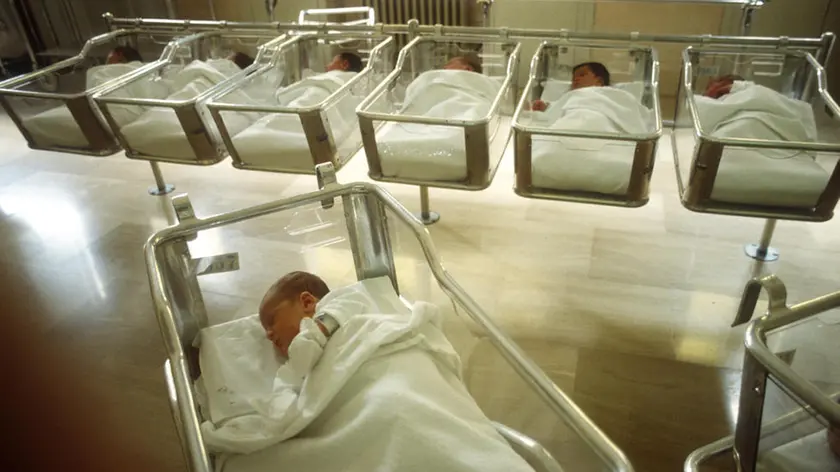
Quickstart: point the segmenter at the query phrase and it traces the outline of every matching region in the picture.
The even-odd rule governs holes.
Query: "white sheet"
[[[47,146],[57,146],[73,148],[85,148],[89,146],[87,139],[66,106],[62,104],[57,107],[24,119],[24,125],[38,143]],[[90,67],[86,73],[86,89],[90,89],[127,74],[144,65],[140,61],[123,64],[113,64]],[[145,79],[134,82],[114,93],[115,97],[141,96],[153,98],[163,98],[168,91],[164,84],[151,80]],[[129,123],[138,117],[141,112],[136,107],[116,106],[109,108],[116,122],[121,125]]]
[[[537,187],[620,195],[627,192],[635,147],[632,143],[580,138],[550,137],[534,135],[532,142],[532,182]],[[549,103],[548,108],[542,112],[525,112],[530,124],[557,130],[629,134],[642,134],[654,132],[655,128],[652,111],[643,106],[638,98],[628,91],[615,87],[588,87],[580,89],[567,91]]]
[[[316,328],[307,339],[321,338],[315,348],[323,350],[317,362],[295,363],[295,356],[305,350],[297,337],[290,349],[290,362],[297,370],[285,366],[264,372],[264,377],[253,383],[258,391],[244,396],[241,384],[236,384],[236,395],[247,400],[254,409],[250,414],[239,413],[216,426],[205,422],[202,427],[207,445],[214,449],[249,454],[232,454],[220,459],[220,468],[227,472],[262,472],[266,470],[417,471],[528,471],[532,470],[506,443],[476,405],[461,382],[459,360],[440,329],[439,313],[435,307],[418,302],[407,314],[386,278],[367,281],[333,292],[318,305],[319,312],[331,313],[342,325],[328,343]],[[203,330],[201,355],[204,383],[208,391],[233,390],[227,382],[241,379],[277,362],[259,353],[264,347],[257,348],[252,358],[239,343],[256,341],[256,337],[223,334],[242,332],[229,327],[216,329],[216,337]],[[289,373],[308,370],[305,382],[290,381]],[[213,369],[208,363],[222,354],[226,360],[223,369]],[[224,355],[224,345],[236,349],[232,356]],[[251,331],[256,325],[252,318],[245,322]],[[235,368],[236,363],[245,364],[245,369]],[[211,372],[227,372],[222,377]],[[207,351],[210,342],[217,347]],[[275,381],[270,387],[266,377]],[[271,346],[264,338],[261,345]]]
[[[458,181],[467,178],[467,169],[464,130],[460,127],[433,126],[405,123],[388,123],[377,134],[376,141],[384,176],[423,180]],[[500,90],[500,80],[473,72],[456,70],[433,70],[419,75],[407,88],[401,114],[466,120],[479,119],[488,113],[492,102]]]
[[[252,165],[275,166],[300,170],[311,170],[313,166],[312,155],[299,116],[295,114],[273,114],[260,119],[243,131],[233,137],[233,143],[241,159]],[[276,91],[274,101],[276,105],[287,107],[307,107],[316,105],[333,93],[355,76],[356,72],[332,71],[322,74],[314,75]],[[348,93],[345,97],[327,111],[326,118],[331,129],[337,146],[354,131],[358,133],[355,109],[364,97]]]
[[[174,111],[168,108],[152,107],[131,123],[121,128],[121,132],[132,148],[141,153],[148,155],[176,159],[195,160],[195,154]],[[217,59],[205,61],[194,61],[176,73],[172,79],[171,90],[166,100],[185,100],[193,98],[241,70],[233,62],[226,59]],[[240,114],[232,114],[227,122],[229,128],[235,133],[249,125],[248,118]]]
[[[728,202],[793,207],[806,207],[814,205],[827,184],[830,175],[815,160],[813,155],[773,149],[761,150],[751,150],[739,148],[725,148],[711,196],[713,200]],[[817,135],[813,112],[809,103],[786,97],[771,89],[753,83],[737,81],[733,86],[732,92],[718,99],[699,96],[695,97],[702,126],[705,132],[717,137],[733,137],[774,140],[803,141],[817,141]]]

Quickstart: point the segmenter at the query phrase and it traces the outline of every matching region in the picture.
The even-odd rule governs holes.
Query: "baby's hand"
[[[545,111],[548,105],[547,103],[543,101],[538,99],[538,100],[533,101],[531,105],[531,109],[534,111]]]

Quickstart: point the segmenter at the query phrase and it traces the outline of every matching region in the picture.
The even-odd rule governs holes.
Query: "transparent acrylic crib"
[[[207,105],[236,168],[252,170],[288,173],[313,174],[316,164],[330,162],[339,170],[361,149],[362,139],[356,124],[355,107],[383,78],[392,67],[395,50],[393,37],[371,33],[338,33],[320,32],[303,34],[292,38],[277,49],[269,62],[230,88],[213,95]],[[325,72],[325,67],[335,55],[344,52],[359,54],[365,65],[364,69],[319,103],[303,107],[290,107],[271,104],[257,105],[237,102],[236,91],[248,93],[270,74],[279,74],[281,87],[294,84],[305,78],[304,73],[316,74]],[[256,124],[275,122],[283,125],[282,136],[265,134],[256,139],[248,131],[238,135],[229,129],[230,116],[246,114]]]
[[[109,52],[116,46],[129,45],[138,50],[143,58],[149,62],[128,75],[152,68],[161,54],[172,50],[185,41],[188,32],[164,31],[149,29],[120,29],[88,39],[77,55],[34,72],[0,83],[0,102],[31,148],[78,154],[101,156],[111,155],[120,150],[121,146],[110,130],[91,97],[120,77],[93,87],[87,85],[87,74],[92,67],[103,64]],[[56,123],[54,132],[49,129],[35,131],[36,121],[46,113],[64,112],[68,112],[66,118]],[[80,136],[80,140],[68,139],[67,135]],[[61,140],[53,137],[61,135]]]
[[[645,46],[624,46],[569,41],[561,43],[543,41],[532,59],[529,79],[519,103],[512,124],[515,138],[515,193],[524,197],[632,207],[644,206],[648,201],[650,181],[654,167],[658,140],[662,133],[661,113],[658,90],[659,62],[655,49]],[[532,118],[536,112],[529,111],[532,100],[543,99],[550,86],[554,88],[561,84],[571,84],[574,65],[592,61],[602,62],[610,72],[612,86],[621,88],[633,94],[644,107],[651,111],[650,131],[643,134],[606,133],[581,131],[561,131],[536,123]],[[552,146],[551,155],[535,157],[533,151],[534,145]],[[614,176],[612,184],[596,183],[592,179],[601,179],[607,175]],[[594,152],[604,155],[614,155],[618,160],[604,160],[590,153]],[[578,168],[584,169],[580,178],[570,178]],[[551,165],[557,169],[547,169],[547,160]],[[567,181],[550,181],[561,177]],[[555,163],[562,160],[562,166]]]
[[[515,106],[518,87],[518,71],[520,44],[500,37],[454,36],[418,36],[401,49],[395,68],[358,108],[359,121],[371,178],[378,181],[467,190],[481,190],[490,186],[510,137],[509,119]],[[472,53],[478,55],[482,63],[483,74],[497,79],[501,86],[484,117],[474,120],[435,118],[405,114],[401,111],[406,87],[423,72],[442,68],[451,57]],[[464,157],[455,155],[449,150],[441,149],[438,162],[429,162],[424,158],[405,158],[396,145],[392,146],[383,140],[390,129],[401,126],[422,126],[443,131],[459,129],[458,135],[463,137]],[[383,164],[399,162],[404,168],[396,172],[383,171]]]
[[[694,211],[767,218],[812,221],[825,221],[831,218],[840,195],[840,109],[827,91],[827,79],[824,69],[810,53],[784,48],[762,50],[748,47],[715,48],[689,47],[683,51],[683,65],[672,135],[672,143],[680,195],[684,207]],[[770,88],[788,97],[801,100],[811,105],[816,122],[817,140],[805,142],[756,139],[748,136],[723,138],[710,135],[713,130],[703,129],[695,95],[702,94],[710,78],[735,73],[744,79]],[[767,155],[767,160],[736,173],[737,166],[747,167],[745,157]],[[728,166],[729,176],[720,170]]]
[[[768,275],[748,281],[743,293],[735,324],[749,323],[745,335],[745,353],[735,434],[697,449],[690,454],[685,463],[685,472],[697,472],[710,465],[731,468],[746,472],[761,470],[820,471],[837,469],[840,465],[840,458],[832,454],[827,443],[827,429],[832,427],[840,434],[840,358],[837,340],[840,333],[840,291],[792,305],[788,305],[786,285],[775,275]],[[762,291],[766,292],[768,307],[761,317],[749,322]]]
[[[258,70],[263,59],[270,57],[269,52],[286,38],[271,30],[234,31],[215,30],[195,34],[170,54],[161,57],[156,65],[139,73],[119,79],[96,93],[94,99],[100,108],[114,134],[126,152],[126,156],[133,159],[195,165],[212,165],[224,160],[228,155],[218,130],[210,117],[205,103],[213,93],[226,89],[239,80]],[[140,80],[160,80],[174,69],[185,66],[195,60],[224,59],[233,52],[246,52],[253,56],[256,50],[255,60],[252,65],[203,91],[191,98],[178,99],[139,98],[119,96],[121,90]],[[172,113],[177,119],[178,128],[174,129],[157,143],[150,143],[146,135],[129,139],[123,131],[126,125],[120,125],[113,118],[113,111],[116,107],[142,109],[145,113],[154,110]]]
[[[337,184],[331,164],[319,165],[318,180],[326,185],[322,190],[206,218],[197,218],[185,194],[172,198],[177,224],[154,234],[146,244],[145,253],[153,302],[168,356],[164,368],[172,411],[190,471],[210,472],[214,461],[203,444],[193,382],[200,375],[193,341],[201,328],[253,313],[266,287],[288,270],[309,270],[336,287],[373,277],[388,276],[401,296],[407,300],[424,300],[437,304],[443,312],[445,332],[464,362],[467,388],[503,436],[538,471],[587,470],[633,471],[625,456],[517,345],[492,320],[443,267],[428,232],[395,198],[379,187],[370,183]]]

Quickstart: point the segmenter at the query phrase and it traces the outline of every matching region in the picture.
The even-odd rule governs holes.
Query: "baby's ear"
[[[300,294],[300,301],[305,310],[313,310],[318,301],[316,297],[308,291],[305,291]]]

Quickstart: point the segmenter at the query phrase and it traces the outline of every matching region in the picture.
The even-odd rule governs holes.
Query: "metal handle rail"
[[[199,472],[210,472],[210,461],[202,440],[197,417],[191,413],[195,411],[195,401],[191,395],[190,379],[186,356],[179,338],[179,326],[173,306],[176,301],[168,289],[170,276],[164,268],[175,255],[161,247],[167,243],[188,240],[198,231],[211,229],[286,210],[339,197],[367,196],[390,210],[397,219],[408,227],[420,244],[427,262],[435,278],[445,292],[464,309],[470,318],[490,334],[492,342],[516,371],[548,404],[600,457],[617,471],[632,472],[633,468],[628,459],[602,431],[551,380],[491,319],[454,279],[443,266],[428,232],[395,198],[382,188],[368,183],[354,183],[345,185],[329,185],[322,190],[206,218],[191,218],[177,225],[161,230],[150,237],[144,249],[153,303],[170,364],[173,385],[176,397],[185,407],[178,409],[178,425],[186,446],[190,469]]]
[[[776,48],[785,46],[792,48],[818,49],[826,45],[823,38],[757,37],[748,37],[717,35],[666,35],[574,32],[566,29],[554,30],[549,29],[497,28],[433,25],[420,25],[410,30],[409,26],[400,24],[352,25],[302,25],[294,23],[268,22],[240,22],[197,20],[186,20],[110,18],[112,26],[138,27],[209,29],[272,29],[278,31],[320,31],[328,26],[331,31],[368,33],[373,32],[384,34],[406,34],[413,32],[420,34],[434,34],[450,36],[486,36],[491,35],[509,39],[541,39],[545,40],[558,39],[649,43],[669,43],[719,45],[734,45]]]
[[[371,50],[368,62],[365,68],[332,93],[319,103],[306,107],[263,106],[227,103],[219,103],[220,99],[233,92],[237,85],[241,84],[241,81],[226,89],[214,94],[208,103],[218,110],[246,112],[298,113],[308,113],[317,111],[322,108],[332,105],[340,99],[359,82],[373,72],[373,65],[384,49],[393,42],[393,37],[375,36],[366,36],[365,39],[384,39]],[[299,42],[311,38],[323,39],[332,36],[339,39],[346,38],[347,34],[328,34],[315,36],[309,34],[295,37],[281,45],[275,52],[270,64],[265,69],[273,67],[285,51]]]
[[[521,116],[526,109],[529,97],[523,92],[512,120],[512,126],[522,131],[535,134],[570,137],[592,138],[607,139],[616,141],[641,141],[652,140],[660,137],[662,133],[662,122],[658,86],[659,66],[658,54],[655,49],[648,48],[653,56],[653,67],[651,71],[651,79],[655,128],[651,133],[643,134],[631,134],[581,131],[564,131],[546,127],[528,125],[520,122]],[[524,89],[526,92],[531,90],[535,81],[539,80],[539,74],[537,67],[542,50],[548,45],[573,45],[569,43],[545,41],[541,44],[532,58],[530,68],[529,78]],[[603,48],[611,47],[599,43],[574,43],[574,47]]]
[[[314,23],[306,18],[310,16],[321,16],[347,14],[363,14],[367,17],[357,20],[353,20],[342,23],[351,25],[358,24],[371,25],[375,24],[375,10],[371,7],[342,7],[340,8],[333,8],[313,9],[301,10],[298,17],[298,24],[309,24]]]
[[[226,94],[233,90],[245,79],[259,73],[264,69],[273,67],[275,64],[278,50],[284,47],[286,43],[293,41],[286,35],[282,35],[258,47],[253,63],[240,72],[224,80],[204,93],[188,101],[195,102],[210,97],[211,99],[222,93]],[[173,104],[182,103],[177,101],[172,101]],[[268,62],[265,62],[267,56]]]
[[[767,333],[794,324],[805,319],[840,307],[840,290],[791,306],[786,304],[787,292],[781,280],[774,275],[752,278],[745,286],[735,324],[745,322],[751,315],[763,287],[768,293],[768,309],[763,316],[750,322],[745,333],[745,351],[737,422],[735,434],[700,448],[689,455],[685,463],[684,472],[696,472],[702,462],[733,448],[738,470],[751,472],[755,470],[758,458],[760,438],[797,422],[807,415],[820,415],[835,425],[840,425],[840,404],[836,403],[837,393],[829,395],[794,371],[784,360],[772,352],[767,344]],[[796,411],[780,418],[762,428],[763,405],[768,375],[772,377],[805,405],[804,411]]]
[[[367,111],[389,88],[402,72],[405,61],[410,50],[421,42],[431,41],[449,40],[453,39],[440,36],[419,36],[407,44],[400,52],[394,69],[360,104],[357,108],[357,114],[368,119],[374,120],[420,124],[465,127],[483,125],[492,120],[507,93],[516,71],[521,44],[512,42],[503,44],[515,45],[507,62],[505,78],[486,115],[480,118],[473,120],[428,117],[419,115],[396,114]],[[464,41],[488,41],[487,37],[458,38]]]
[[[721,455],[733,449],[735,442],[735,435],[730,435],[714,442],[701,447],[691,452],[684,463],[684,472],[698,472],[701,466],[704,462]],[[777,418],[761,427],[761,439],[766,438],[787,430],[791,427],[802,422],[811,419],[815,413],[814,409],[806,405]],[[835,399],[840,397],[840,391],[830,396]]]
[[[107,43],[119,37],[132,34],[145,33],[140,29],[121,29],[98,35],[86,41],[79,53],[72,57],[68,58],[37,71],[31,74],[27,74],[9,79],[0,83],[0,91],[6,94],[12,95],[29,96],[39,98],[65,98],[70,95],[66,94],[28,91],[14,89],[17,87],[53,73],[67,67],[72,66],[84,60],[93,48]]]
[[[808,141],[792,141],[757,139],[747,138],[715,137],[709,134],[709,130],[704,130],[701,125],[699,113],[694,95],[691,91],[693,80],[693,67],[691,63],[691,54],[696,48],[690,45],[682,53],[684,65],[683,78],[683,85],[687,92],[687,103],[695,135],[698,138],[728,146],[746,146],[765,149],[786,149],[831,152],[840,152],[840,144],[806,142]],[[833,98],[829,95],[826,74],[821,64],[809,53],[785,49],[787,54],[804,58],[816,72],[817,92],[834,116],[840,116],[840,108]],[[737,51],[722,49],[708,49],[704,48],[703,51],[709,53],[732,53]],[[833,34],[825,33],[829,35],[833,39]]]
[[[185,44],[213,37],[239,36],[237,32],[205,31],[180,38],[169,43],[159,59],[150,66],[141,69],[108,83],[108,86],[98,91],[93,97],[98,103],[168,107],[190,105],[211,95],[211,88],[190,99],[174,100],[143,98],[136,98],[106,97],[116,90],[159,71],[171,63],[178,48]],[[243,71],[226,79],[218,85],[222,86],[228,86],[241,78],[244,72]],[[254,37],[267,38],[277,36],[273,32],[255,33]]]

